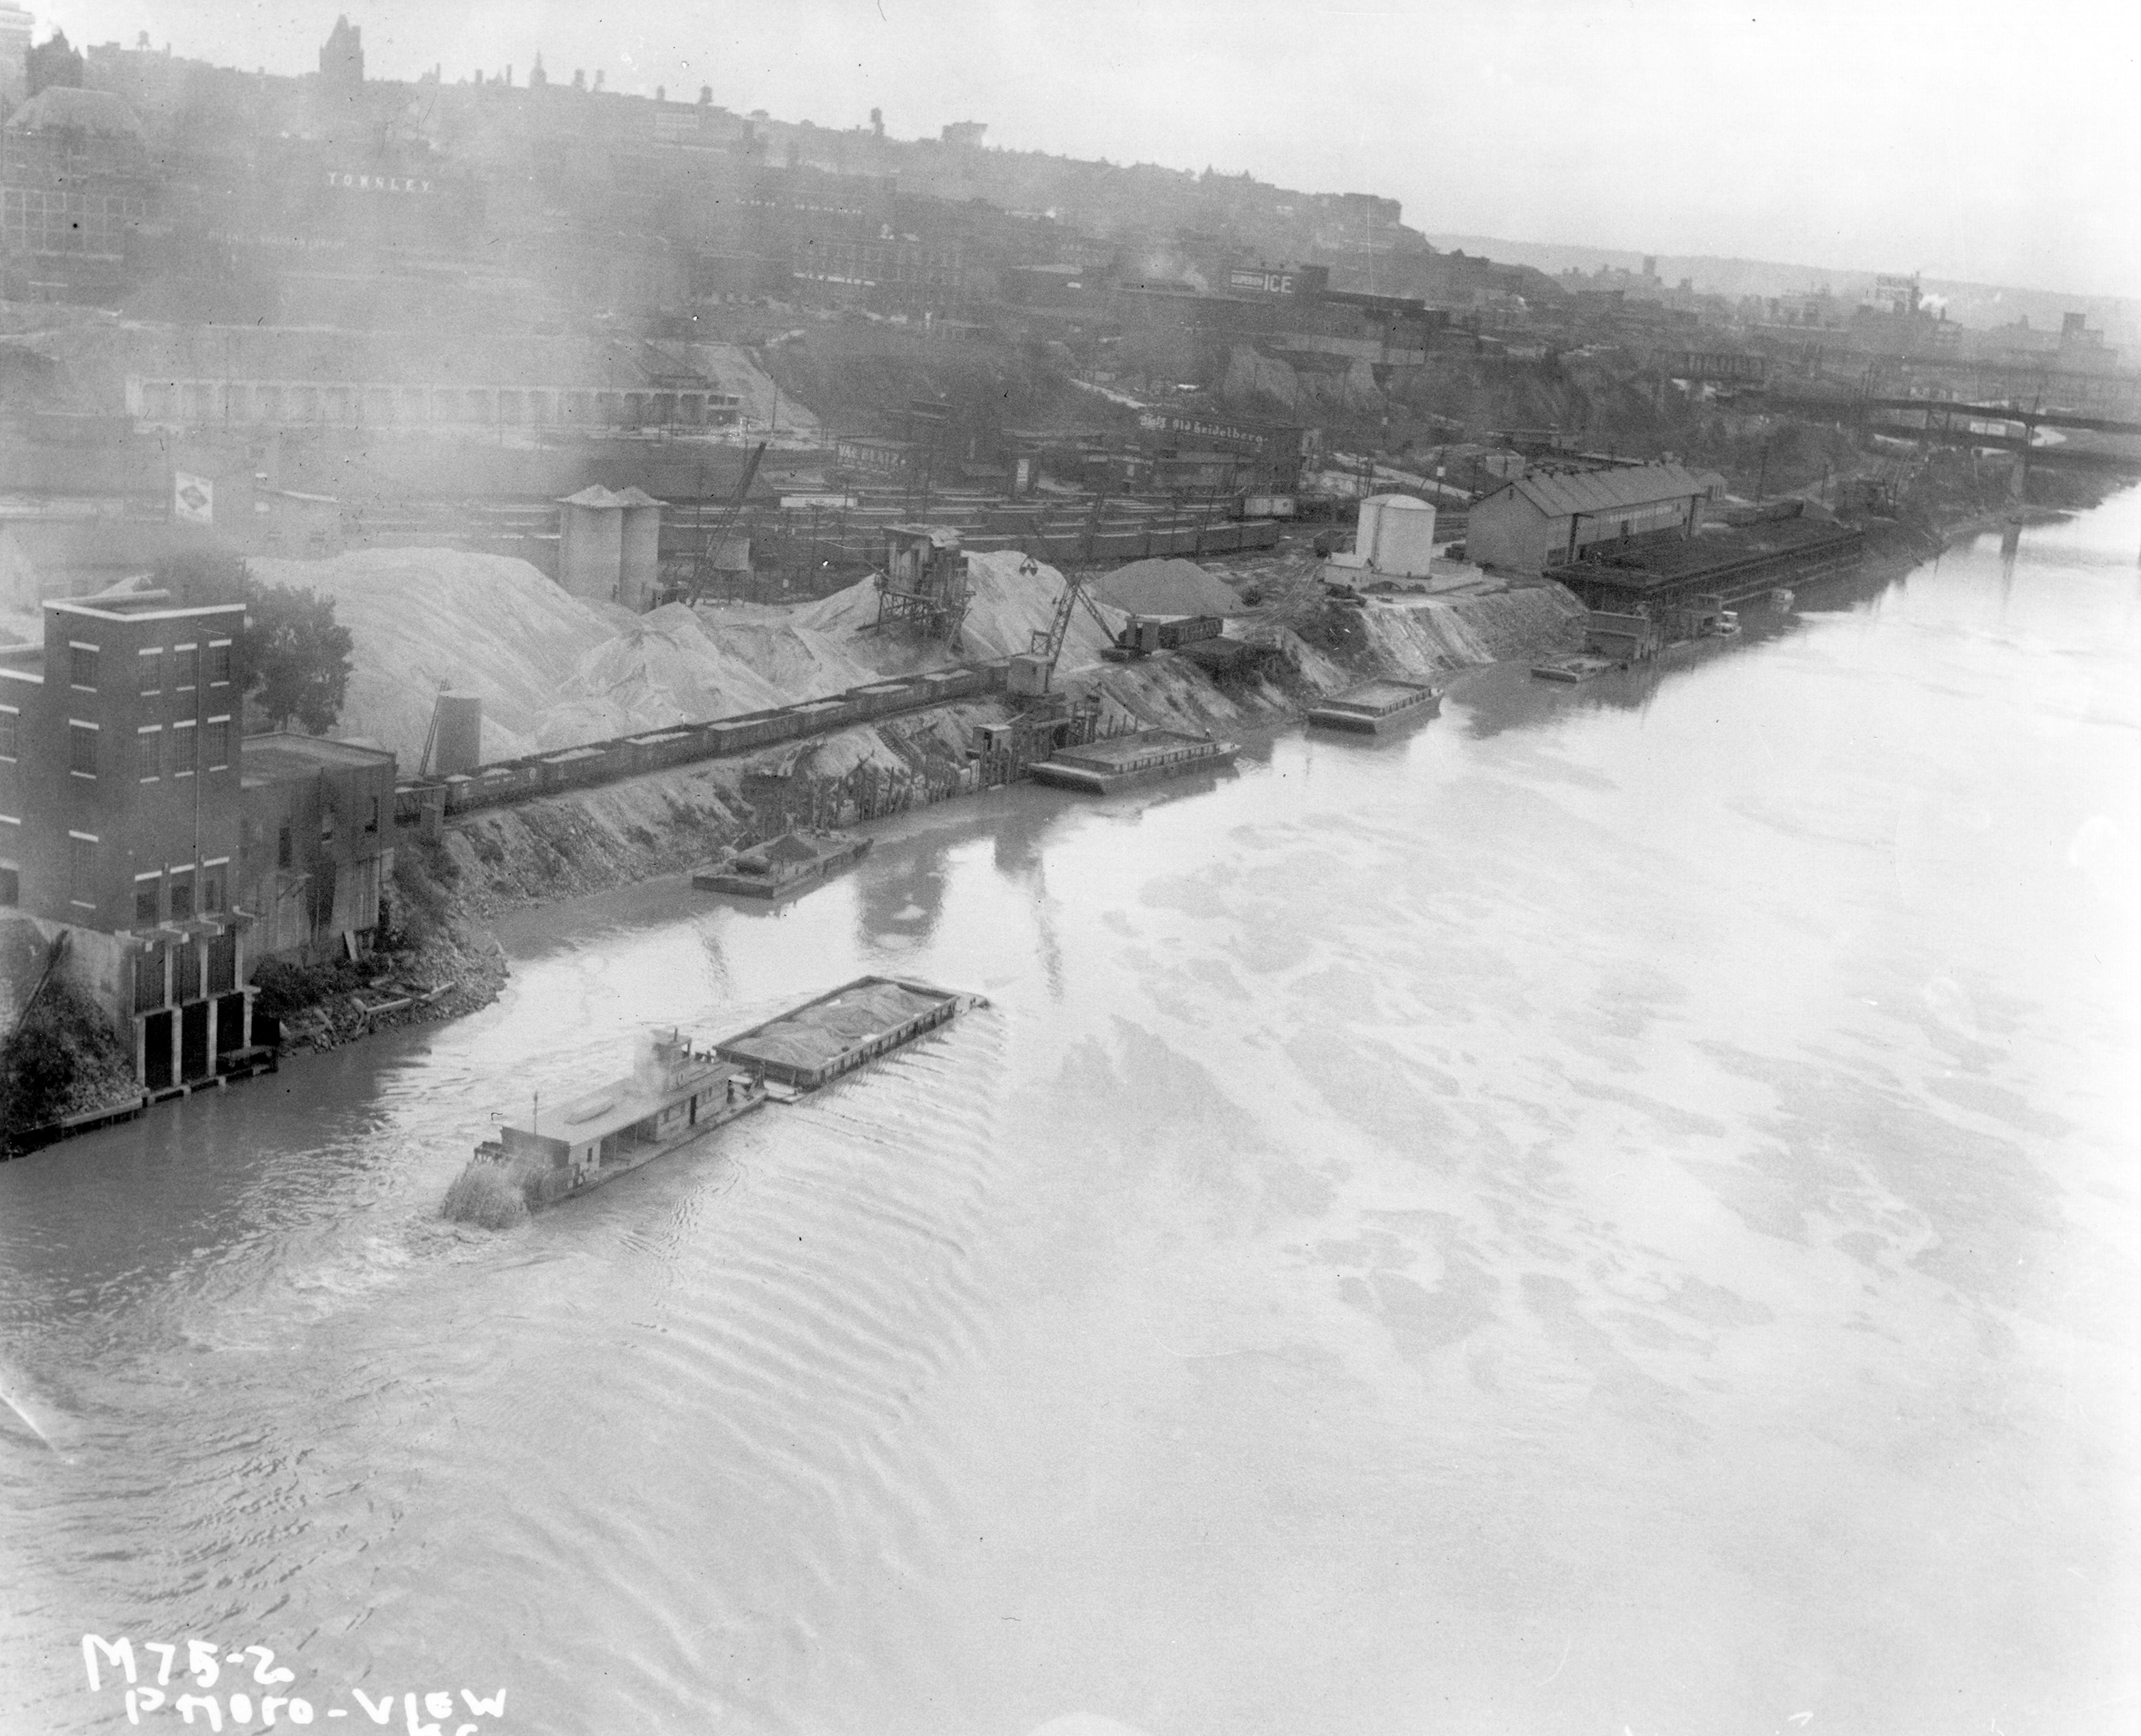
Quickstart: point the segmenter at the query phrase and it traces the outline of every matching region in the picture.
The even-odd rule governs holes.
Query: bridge
[[[2121,471],[2141,470],[2141,451],[2121,452],[2060,444],[2040,445],[2035,439],[2040,429],[2141,438],[2141,420],[2094,416],[2063,409],[2021,409],[2009,405],[1864,395],[1790,397],[1770,394],[1762,401],[1771,411],[1857,422],[1866,427],[1936,443],[2013,451],[2022,456],[2025,467],[2030,464]],[[1878,430],[1874,418],[1897,414],[1919,419],[1914,423]]]

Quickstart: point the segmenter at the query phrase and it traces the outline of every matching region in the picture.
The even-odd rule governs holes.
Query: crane
[[[1083,575],[1075,572],[1068,576],[1054,606],[1049,627],[1031,630],[1028,652],[1011,657],[1007,690],[1013,695],[1029,697],[1047,695],[1075,610],[1081,602],[1111,642],[1115,634],[1086,590]],[[1030,556],[1019,570],[1029,578],[1038,573],[1039,566]]]
[[[688,588],[684,590],[682,600],[695,605],[701,598],[709,578],[709,570],[714,554],[732,530],[743,509],[768,442],[760,441],[751,452],[736,489],[713,531],[704,539],[695,560]]]

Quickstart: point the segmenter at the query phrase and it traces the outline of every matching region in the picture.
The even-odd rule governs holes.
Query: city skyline
[[[508,68],[524,83],[538,51],[554,78],[601,71],[611,91],[692,96],[705,85],[724,107],[836,128],[866,125],[874,107],[895,136],[931,136],[952,120],[984,121],[992,146],[1242,175],[1308,192],[1365,191],[1400,199],[1414,229],[1646,253],[1771,258],[1841,271],[1893,272],[2100,298],[2141,296],[2141,239],[2124,219],[2141,172],[2141,129],[2119,94],[2134,73],[2138,32],[2122,12],[2086,0],[2038,11],[2028,32],[1981,3],[1947,8],[1937,34],[1915,6],[1847,9],[1824,2],[1722,23],[1715,8],[1534,4],[1487,17],[1436,18],[1417,9],[1090,6],[1067,10],[869,0],[792,8],[739,6],[703,26],[639,1],[598,11],[542,0],[530,5],[477,4],[450,17],[401,3],[356,7],[372,76],[412,81],[436,66],[449,81]],[[179,55],[289,74],[310,70],[337,8],[80,0],[37,12],[40,38],[57,25],[78,44],[149,38]]]

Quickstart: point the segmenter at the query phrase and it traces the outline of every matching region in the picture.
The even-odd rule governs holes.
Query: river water
[[[411,1691],[509,1692],[477,1729],[1019,1735],[1075,1713],[1164,1736],[1204,1733],[2114,1733],[2141,1724],[2135,1162],[2141,997],[2141,494],[2001,548],[1988,538],[1893,583],[1819,595],[1643,676],[1559,690],[1499,669],[1461,681],[1440,719],[1381,745],[1282,732],[1221,780],[1098,803],[1027,788],[890,826],[863,870],[777,916],[732,908],[667,881],[509,922],[512,986],[483,1015],[341,1051],[1,1169],[0,1723],[37,1735],[125,1728],[118,1689],[87,1690],[81,1635],[272,1647],[324,1720]],[[985,991],[994,1004],[912,1051],[502,1235],[443,1225],[437,1202],[490,1118],[619,1072],[640,1025],[674,1019],[715,1035],[869,969]]]

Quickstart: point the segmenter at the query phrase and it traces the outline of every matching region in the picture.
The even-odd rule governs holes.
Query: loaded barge
[[[501,1226],[533,1210],[575,1196],[638,1168],[773,1101],[789,1102],[913,1041],[985,1001],[982,996],[868,975],[705,1050],[676,1029],[653,1033],[632,1074],[550,1110],[532,1104],[529,1121],[501,1123],[496,1137],[481,1143],[446,1196],[445,1216]]]
[[[1380,733],[1410,720],[1438,715],[1442,693],[1430,684],[1394,679],[1382,679],[1370,681],[1327,699],[1307,714],[1311,725],[1361,733]]]
[[[868,975],[716,1045],[714,1053],[731,1065],[746,1069],[770,1092],[784,1100],[815,1089],[987,1002],[979,996],[954,992],[912,981]]]
[[[1157,729],[1056,750],[1053,758],[1031,765],[1029,775],[1040,782],[1094,794],[1108,794],[1120,788],[1231,765],[1240,750],[1236,742],[1190,736]]]
[[[838,832],[791,831],[758,845],[736,852],[692,873],[694,888],[771,900],[805,890],[864,858],[870,849],[871,839]]]

